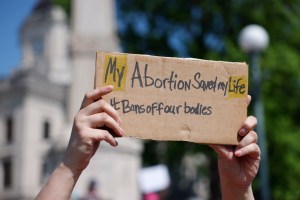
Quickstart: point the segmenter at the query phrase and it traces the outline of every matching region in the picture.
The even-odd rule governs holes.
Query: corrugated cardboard
[[[238,138],[237,132],[246,118],[247,114],[248,72],[248,67],[245,63],[229,62],[211,61],[196,59],[188,59],[129,54],[101,52],[96,53],[95,87],[101,87],[105,85],[114,85],[114,91],[110,94],[103,97],[108,102],[117,110],[120,115],[123,122],[123,127],[126,136],[132,136],[144,139],[179,141],[187,141],[199,143],[220,144],[238,144]]]

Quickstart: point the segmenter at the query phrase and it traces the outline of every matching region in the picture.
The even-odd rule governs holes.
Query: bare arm
[[[101,141],[105,141],[113,146],[117,146],[117,143],[110,132],[105,128],[101,129],[101,127],[107,127],[114,132],[114,135],[123,136],[124,133],[121,127],[121,121],[117,112],[107,103],[101,97],[111,92],[113,88],[112,86],[106,86],[86,94],[81,107],[74,120],[72,131],[68,146],[64,158],[48,179],[46,183],[36,198],[36,200],[69,200],[73,189],[79,177],[83,171],[88,165],[91,159],[95,153]]]
[[[71,194],[74,187],[81,173],[79,170],[77,173],[72,171],[66,166],[61,162],[48,179],[46,183],[38,195],[35,199],[38,200],[47,200],[58,199],[65,200],[70,199]]]
[[[260,150],[257,144],[257,140],[258,140],[256,132],[253,131],[257,123],[256,117],[250,116],[244,122],[238,134],[243,137],[239,144],[236,146],[214,145],[210,145],[215,151],[217,153],[219,158],[218,163],[221,185],[222,197],[223,200],[250,200],[254,199],[252,188],[252,182],[257,174],[259,166],[260,160]],[[249,104],[251,98],[249,96]]]

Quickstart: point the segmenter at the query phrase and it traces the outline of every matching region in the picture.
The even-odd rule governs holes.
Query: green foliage
[[[72,16],[71,15],[71,8],[72,0],[53,0],[54,4],[61,6],[65,11],[68,17]]]
[[[298,199],[300,196],[300,191],[295,188],[300,177],[300,161],[299,163],[300,150],[298,142],[300,139],[300,112],[300,106],[299,102],[300,96],[300,64],[299,51],[287,42],[278,43],[271,47],[265,57],[265,68],[270,73],[268,78],[264,83],[264,94],[266,110],[267,127],[269,143],[270,166],[273,195],[276,199]]]
[[[245,26],[253,23],[261,25],[268,31],[270,38],[270,44],[267,50],[262,54],[261,65],[263,73],[263,90],[270,169],[272,195],[274,199],[300,199],[300,191],[296,188],[300,179],[300,149],[298,143],[300,139],[300,55],[300,0],[283,0],[271,1],[247,0],[243,1],[237,0],[222,1],[218,0],[206,1],[160,0],[146,1],[130,0],[124,1],[118,0],[119,35],[125,52],[153,54],[164,56],[179,56],[218,60],[239,61],[247,61],[247,57],[238,47],[237,40],[240,30]],[[187,143],[169,143],[165,144],[163,156],[167,157],[162,161],[172,166],[179,162],[186,152],[205,151],[212,152],[203,148],[203,145],[191,145]],[[153,142],[147,142],[145,160],[149,165],[163,160],[154,158],[157,153],[152,149],[156,149]],[[151,160],[147,156],[151,148]]]
[[[270,38],[270,45],[262,56],[261,63],[264,78],[263,87],[270,171],[273,199],[289,200],[300,199],[300,191],[297,187],[300,179],[300,149],[298,143],[300,139],[300,43],[300,0],[278,0],[274,1],[268,0],[232,0],[224,1],[220,0],[202,1],[191,0],[187,1],[181,0],[154,0],[150,1],[130,0],[117,0],[119,35],[124,52],[152,54],[163,56],[191,57],[216,60],[241,61],[247,61],[247,56],[240,51],[237,42],[238,34],[243,27],[253,23],[261,25],[268,31]],[[171,168],[171,174],[178,174],[179,167],[184,154],[198,152],[205,152],[214,160],[214,153],[204,145],[199,145],[183,142],[157,142],[147,141],[145,145],[144,164],[148,165],[160,162],[168,164]],[[70,16],[71,0],[55,0],[54,2],[63,7]],[[255,188],[259,190],[259,184],[255,183]]]

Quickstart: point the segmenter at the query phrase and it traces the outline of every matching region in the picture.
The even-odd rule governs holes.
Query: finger
[[[247,106],[249,106],[252,98],[250,95],[247,95]]]
[[[121,125],[121,118],[119,116],[118,112],[108,103],[105,100],[101,99],[97,101],[93,103],[92,103],[80,111],[84,116],[92,115],[98,113],[104,112],[111,116],[113,118]]]
[[[258,139],[256,132],[252,131],[250,131],[239,143],[236,148],[236,150],[240,149],[244,147],[253,143],[257,143]]]
[[[219,158],[224,159],[222,158],[226,158],[228,157],[230,152],[230,148],[226,146],[222,145],[207,145],[209,146],[216,152]]]
[[[86,117],[86,121],[87,121],[89,127],[94,128],[105,127],[103,126],[107,127],[112,130],[115,135],[120,137],[124,135],[124,131],[123,130],[120,126],[111,116],[106,113],[102,112],[104,113],[99,113],[92,115]]]
[[[102,98],[102,96],[103,96],[109,93],[113,90],[113,86],[111,85],[107,85],[109,86],[100,87],[102,88],[97,88],[90,92],[88,92],[86,93],[84,98],[82,102],[81,109],[86,107],[88,105]]]
[[[251,144],[246,146],[234,152],[235,156],[240,157],[248,155],[249,156],[254,159],[260,159],[260,150],[259,146],[255,143],[253,143]]]
[[[90,133],[89,137],[94,141],[99,141],[97,142],[105,141],[111,145],[112,146],[117,146],[118,144],[118,143],[113,136],[106,130],[96,129],[92,129],[88,132]]]
[[[239,133],[240,136],[244,136],[248,134],[247,133],[255,128],[257,124],[257,120],[254,116],[250,116],[248,117],[247,117],[245,121],[243,123],[241,128],[238,133]]]

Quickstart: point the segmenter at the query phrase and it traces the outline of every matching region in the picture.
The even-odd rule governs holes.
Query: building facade
[[[95,57],[96,50],[115,51],[120,51],[116,33],[115,10],[114,0],[76,0],[72,1],[72,16],[69,24],[63,10],[53,4],[51,0],[39,0],[30,15],[25,20],[20,31],[20,38],[22,50],[22,60],[19,68],[8,78],[0,81],[0,199],[33,199],[49,175],[61,159],[67,145],[71,130],[73,119],[80,106],[84,94],[93,89]],[[80,178],[74,190],[73,197],[75,199],[80,197],[86,193],[89,182],[97,183],[97,192],[105,199],[115,200],[122,199],[140,199],[140,194],[137,182],[137,174],[141,165],[142,143],[138,140],[126,138],[118,140],[120,146],[115,148],[103,143],[95,155],[90,164]]]

